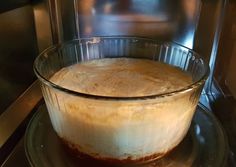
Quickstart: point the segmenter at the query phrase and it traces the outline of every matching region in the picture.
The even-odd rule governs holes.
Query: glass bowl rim
[[[35,60],[33,65],[33,69],[35,74],[42,83],[45,84],[50,87],[61,91],[69,94],[78,96],[91,99],[104,100],[119,100],[146,100],[151,99],[162,98],[179,94],[183,94],[204,84],[205,80],[206,81],[210,71],[209,66],[206,62],[206,60],[196,52],[193,50],[189,48],[174,41],[163,42],[163,41],[158,40],[150,38],[141,37],[123,36],[96,36],[92,37],[76,39],[57,44],[55,44],[47,48],[38,55]],[[152,42],[156,44],[167,45],[171,46],[171,44],[181,47],[188,50],[188,52],[192,53],[204,62],[204,68],[206,69],[204,74],[201,78],[194,82],[180,89],[164,93],[142,96],[127,96],[129,97],[119,96],[120,97],[111,96],[97,95],[80,92],[72,90],[69,89],[54,83],[47,79],[41,74],[37,68],[38,59],[51,51],[58,50],[68,45],[69,44],[80,43],[84,40],[96,40],[98,39],[125,39],[142,40],[146,40]]]

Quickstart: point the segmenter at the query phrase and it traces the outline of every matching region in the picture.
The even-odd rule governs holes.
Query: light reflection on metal
[[[196,124],[194,128],[195,130],[195,132],[198,136],[201,132],[199,125]]]
[[[42,95],[38,80],[37,82],[36,80],[16,101],[1,115],[0,116],[0,133],[1,131],[0,138],[0,149],[4,144],[20,125],[23,121],[33,109],[42,98]]]
[[[105,14],[108,14],[112,12],[112,4],[109,2],[108,2],[104,5],[104,9],[103,10]]]
[[[221,32],[224,19],[224,16],[226,8],[227,0],[223,0],[225,1],[219,1],[217,8],[217,14],[216,12],[217,19],[215,27],[215,31],[214,36],[212,47],[209,63],[210,69],[209,79],[207,80],[205,86],[206,84],[206,92],[211,95],[213,83],[214,78],[213,78],[215,67],[216,60],[218,48],[219,41]]]

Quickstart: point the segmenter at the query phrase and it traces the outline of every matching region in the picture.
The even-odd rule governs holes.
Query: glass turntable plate
[[[172,152],[161,159],[156,161],[144,164],[134,165],[132,166],[149,167],[193,167],[219,167],[224,166],[227,159],[228,151],[228,147],[224,133],[221,126],[217,120],[210,112],[203,109],[202,107],[198,106],[197,110],[193,119],[192,124],[187,135],[180,145],[175,148]],[[45,105],[41,105],[38,110],[32,119],[28,126],[25,137],[25,150],[28,160],[31,165],[35,167],[101,167],[101,164],[95,163],[88,160],[82,159],[74,158],[69,154],[65,150],[61,142],[53,130],[50,121],[47,110]]]

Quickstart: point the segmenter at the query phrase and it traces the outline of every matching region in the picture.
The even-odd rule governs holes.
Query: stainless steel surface
[[[59,0],[48,0],[48,2],[50,17],[52,33],[52,40],[54,44],[56,44],[65,41],[78,38],[78,34],[76,29],[74,8],[74,1],[70,0],[71,1]]]
[[[33,83],[36,78],[33,73],[33,62],[39,51],[43,50],[51,44],[50,35],[49,17],[47,16],[46,3],[42,1],[34,1],[33,3],[28,0],[11,0],[0,2],[0,53],[0,165],[14,147],[16,143],[24,132],[25,125],[31,114],[32,110],[40,100],[42,96],[37,82]]]
[[[24,145],[24,138],[22,138],[18,143],[12,152],[1,166],[2,167],[13,167],[17,166],[18,167],[30,167],[30,163],[29,165],[27,158],[25,154]]]
[[[192,49],[194,37],[195,30],[196,31],[202,3],[200,0],[180,0],[174,1],[167,0],[155,1],[151,0],[143,1],[139,0],[135,1],[131,0],[102,0],[98,1],[94,0],[75,0],[70,2],[61,0],[60,1],[48,0],[50,8],[52,28],[54,42],[62,42],[69,39],[84,37],[97,36],[123,35],[136,36],[142,36],[160,39],[163,40],[174,40]]]
[[[0,23],[0,91],[0,114],[4,112],[9,105],[17,99],[33,82],[36,78],[33,73],[33,62],[39,51],[41,51],[47,47],[51,44],[51,37],[49,20],[49,16],[46,9],[46,2],[28,4],[31,2],[28,0],[11,0],[9,1],[0,2]]]
[[[215,66],[219,41],[222,28],[223,24],[224,16],[226,8],[227,2],[228,4],[227,0],[216,0],[218,1],[214,1],[214,3],[210,1],[205,3],[202,7],[202,9],[206,8],[208,10],[203,10],[202,15],[199,22],[199,26],[198,33],[200,34],[196,34],[196,38],[195,42],[196,42],[194,49],[195,50],[200,54],[203,55],[209,60],[210,72],[208,81],[206,83],[205,90],[208,95],[211,95],[211,87],[213,83],[213,77]],[[206,12],[208,13],[203,13]]]
[[[39,1],[34,3],[32,7],[33,7],[34,19],[35,26],[36,36],[38,47],[39,53],[41,52],[51,45],[52,45],[52,37],[50,20],[49,15],[48,5],[46,0],[41,0]]]
[[[0,148],[4,145],[9,138],[15,131],[17,128],[32,110],[36,105],[42,98],[41,90],[39,86],[39,82],[37,81],[35,81],[17,100],[13,103],[12,104],[4,113],[0,115],[0,133],[1,131],[0,140]]]
[[[0,13],[11,10],[15,8],[20,7],[29,3],[31,1],[29,0],[9,0],[5,1],[2,1],[0,4],[1,4],[0,7]]]
[[[222,89],[225,96],[230,96],[234,95],[234,98],[236,98],[236,68],[235,64],[236,60],[236,12],[236,1],[234,0],[228,0],[228,2],[227,9],[225,13],[225,17],[223,29],[221,35],[220,42],[218,50],[218,56],[216,60],[216,65],[214,75],[219,84]]]
[[[38,53],[36,37],[34,26],[34,19],[32,7],[30,5],[27,5],[1,13],[0,14],[0,114],[19,96],[20,96],[35,79],[32,69],[32,64],[34,59]]]

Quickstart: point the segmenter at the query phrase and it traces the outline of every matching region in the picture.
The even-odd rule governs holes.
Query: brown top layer
[[[106,58],[102,59],[98,59],[85,62],[73,65],[62,69],[55,74],[51,77],[51,81],[65,88],[83,93],[106,96],[123,97],[128,97],[143,96],[159,94],[170,92],[180,89],[189,85],[192,81],[191,77],[185,72],[178,68],[162,63],[155,61],[143,59],[125,58]]]

